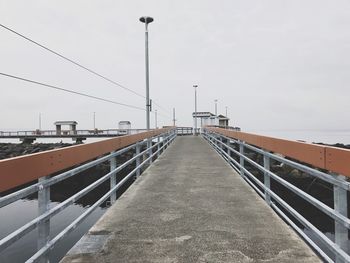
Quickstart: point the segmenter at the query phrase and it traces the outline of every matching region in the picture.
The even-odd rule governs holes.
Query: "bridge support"
[[[270,175],[266,172],[264,172],[264,184],[266,188],[270,189]],[[270,158],[268,156],[264,155],[264,168],[268,170],[270,170]],[[265,200],[270,207],[271,200],[270,196],[266,190],[265,191]]]
[[[244,157],[243,159],[244,152],[244,148],[243,141],[239,141],[239,150],[241,155],[240,158],[240,175],[243,177],[245,177],[243,168],[244,166]]]
[[[44,187],[46,186],[41,185],[39,190],[38,193],[38,214],[41,215],[50,210],[50,186]],[[48,217],[48,219],[38,224],[38,234],[37,247],[39,251],[42,247],[43,247],[49,242],[50,234],[50,220]],[[50,255],[46,254],[41,257],[40,263],[45,263],[49,262],[49,256]],[[49,180],[49,176],[39,178],[39,183],[44,183],[48,178]]]
[[[140,154],[141,144],[139,143],[137,143],[135,149],[135,153],[136,155]],[[141,163],[140,156],[136,158],[136,166],[137,168],[140,164]],[[140,168],[138,168],[136,172],[136,177],[137,179],[140,175]]]
[[[112,157],[110,160],[110,170],[111,172],[117,168],[117,162],[116,157]],[[114,172],[110,179],[110,189],[114,188],[116,184],[116,173]],[[110,201],[112,205],[116,200],[116,192],[113,192],[110,197]]]
[[[347,217],[347,204],[347,191],[341,187],[336,185],[333,186],[334,192],[334,210],[346,217]],[[348,239],[348,229],[340,223],[339,224],[336,220],[335,223],[335,243],[342,249],[346,252],[348,252],[348,245],[347,247]],[[343,180],[345,180],[345,176],[337,175],[338,179]],[[337,263],[343,262],[345,261],[341,260],[337,255],[336,260]]]
[[[80,144],[83,143],[84,140],[86,140],[86,137],[76,137],[72,138],[73,140],[73,142],[74,140],[76,144]]]
[[[158,136],[157,139],[157,158],[159,158],[160,154],[160,136]]]
[[[32,144],[36,139],[36,137],[21,137],[23,138],[19,138],[22,143],[25,144]]]
[[[152,162],[152,147],[151,149],[152,145],[152,139],[148,139],[147,142],[148,156],[150,158],[149,163],[151,166]]]

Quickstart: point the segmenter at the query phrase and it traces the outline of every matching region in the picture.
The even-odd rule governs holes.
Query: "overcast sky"
[[[158,109],[159,125],[171,125],[172,107],[176,107],[178,126],[192,125],[191,113],[194,109],[194,95],[193,84],[198,84],[198,111],[214,111],[214,99],[218,99],[218,112],[224,114],[227,105],[231,125],[239,126],[244,130],[271,129],[350,129],[349,115],[350,111],[350,0],[269,0],[259,1],[239,0],[167,0],[89,1],[85,0],[33,1],[0,0],[0,23],[17,31],[141,94],[145,94],[144,57],[144,25],[139,22],[139,17],[144,15],[153,16],[155,21],[150,25],[150,97],[167,110]],[[1,96],[0,129],[38,129],[38,115],[42,113],[42,129],[52,129],[55,120],[76,120],[80,129],[93,128],[93,112],[96,112],[96,127],[101,128],[116,128],[119,120],[130,120],[134,128],[145,128],[145,112],[45,88],[0,76]],[[145,107],[144,99],[115,86],[0,28],[0,71],[120,102]],[[154,114],[151,119],[154,127]]]

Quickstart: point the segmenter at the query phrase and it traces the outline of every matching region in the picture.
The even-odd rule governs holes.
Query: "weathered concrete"
[[[108,211],[73,250],[64,258],[63,262],[227,262],[321,262],[311,250],[265,203],[201,137],[179,137],[169,148]],[[94,244],[94,240],[99,240],[104,243]]]

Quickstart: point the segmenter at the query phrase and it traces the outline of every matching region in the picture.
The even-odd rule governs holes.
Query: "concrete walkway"
[[[321,262],[312,251],[265,203],[201,137],[178,137],[168,149],[128,190],[107,212],[81,241],[64,259],[62,262],[203,262]]]

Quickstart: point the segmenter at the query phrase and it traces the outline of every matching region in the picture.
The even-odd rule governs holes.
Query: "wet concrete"
[[[277,216],[265,203],[201,137],[179,137],[168,149],[124,194],[70,252],[61,262],[69,262],[322,262],[296,233]]]

